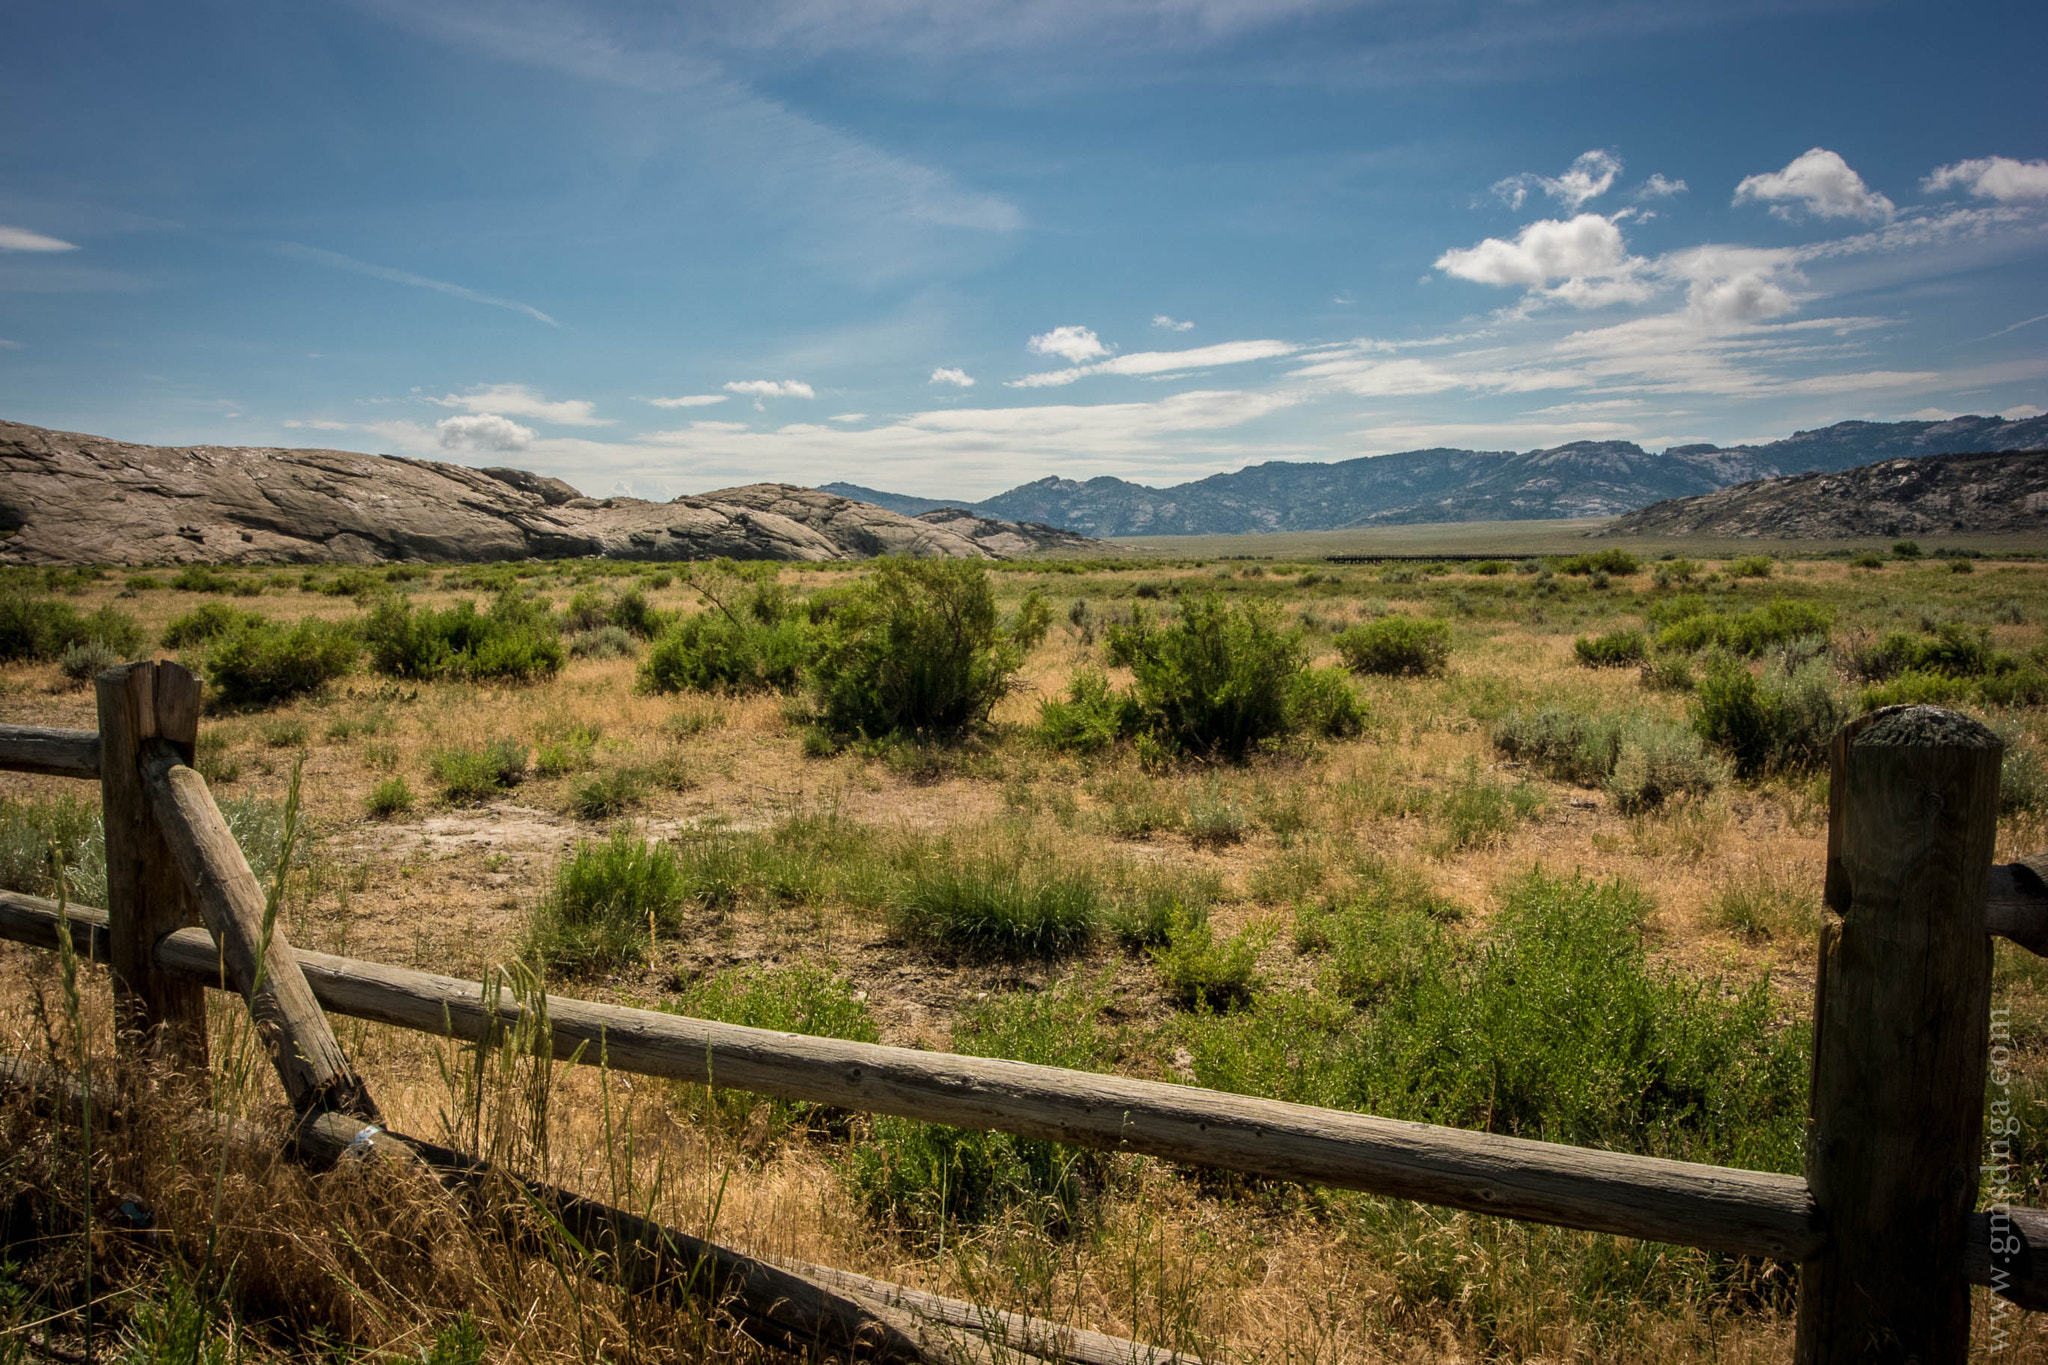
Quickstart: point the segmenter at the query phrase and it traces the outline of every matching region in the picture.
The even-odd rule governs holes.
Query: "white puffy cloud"
[[[729,382],[722,386],[731,393],[755,396],[756,398],[779,397],[814,399],[816,395],[811,385],[803,381],[791,380],[746,380]]]
[[[1059,326],[1043,334],[1033,335],[1028,342],[1028,349],[1037,354],[1058,356],[1076,365],[1109,354],[1109,348],[1103,344],[1092,329],[1080,326]]]
[[[37,233],[21,227],[0,224],[0,250],[44,252],[57,252],[77,250],[77,245],[56,238]]]
[[[1660,173],[1654,173],[1635,191],[1635,197],[1642,200],[1672,197],[1686,192],[1688,188],[1687,183],[1682,179],[1668,179]]]
[[[1653,290],[1640,276],[1647,262],[1629,255],[1617,221],[1597,214],[1582,214],[1568,220],[1540,220],[1527,226],[1512,240],[1488,237],[1473,247],[1448,250],[1434,262],[1435,268],[1454,277],[1497,286],[1522,286],[1535,295],[1582,308],[1645,300]]]
[[[445,418],[435,424],[439,446],[449,450],[466,449],[510,452],[525,450],[533,443],[536,432],[497,413],[479,413]]]
[[[649,399],[645,401],[654,406],[667,409],[690,408],[712,405],[727,401],[729,395],[721,394],[694,394],[674,397]]]
[[[1595,149],[1579,155],[1562,174],[1556,177],[1547,177],[1531,173],[1522,173],[1496,182],[1491,190],[1513,209],[1521,208],[1531,190],[1537,188],[1572,211],[1609,190],[1623,167],[1620,159],[1604,149]]]
[[[473,414],[510,414],[560,425],[583,426],[609,425],[611,420],[596,417],[593,403],[587,400],[547,400],[539,392],[520,384],[495,384],[475,387],[462,394],[450,394],[430,401],[442,406],[462,409]]]
[[[2048,199],[2048,160],[2021,161],[2001,155],[1962,161],[1938,168],[1923,180],[1921,187],[1924,193],[1937,193],[1954,188],[1963,188],[1975,197],[2010,203]]]
[[[1687,284],[1687,309],[1697,318],[1714,325],[1749,323],[1779,317],[1794,310],[1806,296],[1799,292],[1806,282],[1797,269],[1800,253],[1794,250],[1713,245],[1670,254],[1658,263],[1661,274]]]
[[[1869,188],[1837,152],[1814,146],[1779,171],[1752,175],[1739,182],[1732,203],[1739,205],[1750,202],[1768,203],[1772,214],[1791,221],[1803,210],[1817,217],[1887,220],[1897,211],[1890,198]]]
[[[1031,374],[1005,384],[1016,389],[1061,386],[1091,375],[1153,376],[1290,355],[1300,349],[1296,344],[1271,339],[1227,342],[1175,351],[1141,352],[1118,356],[1092,364]]]
[[[942,384],[965,388],[972,387],[977,381],[958,367],[936,367],[932,371],[928,382],[932,384]]]
[[[1182,332],[1193,329],[1194,325],[1193,321],[1179,320],[1165,314],[1158,314],[1152,318],[1151,325],[1155,328],[1177,332]]]

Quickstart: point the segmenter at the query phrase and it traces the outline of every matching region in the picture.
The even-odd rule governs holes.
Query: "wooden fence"
[[[1980,1168],[1996,1169],[1984,1146],[1993,932],[2038,952],[2048,948],[2048,860],[1993,866],[2002,744],[1976,721],[1936,707],[1892,707],[1855,720],[1835,736],[1805,1177],[1769,1174],[1532,1141],[1115,1076],[795,1035],[551,996],[543,1004],[555,1057],[587,1056],[624,1071],[1162,1158],[1551,1224],[1784,1261],[1798,1265],[1797,1361],[1962,1362],[1970,1345],[1970,1285],[1986,1285],[2024,1309],[2048,1307],[2048,1211],[1978,1207]],[[383,1142],[375,1102],[328,1027],[328,1012],[473,1041],[520,1023],[525,1004],[488,984],[292,948],[264,918],[265,898],[191,760],[199,710],[199,684],[176,663],[137,663],[100,675],[97,733],[0,726],[0,768],[99,780],[106,831],[109,907],[68,911],[36,897],[0,892],[0,937],[47,947],[67,932],[80,953],[110,964],[124,1047],[180,1068],[205,1068],[204,988],[225,983],[243,994],[300,1122],[300,1147],[316,1153]],[[903,1291],[810,1267],[801,1292],[774,1280],[763,1302],[818,1290],[862,1321],[874,1354],[904,1356]],[[1153,1357],[1152,1349],[1069,1331],[1059,1345],[1028,1350],[1098,1364]],[[979,1310],[933,1298],[920,1319],[962,1325]],[[967,1359],[930,1342],[920,1358]]]

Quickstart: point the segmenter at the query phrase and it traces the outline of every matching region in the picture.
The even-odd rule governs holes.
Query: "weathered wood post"
[[[208,1062],[204,986],[190,977],[160,971],[154,960],[155,945],[167,934],[200,922],[145,793],[137,757],[145,743],[161,739],[190,759],[196,742],[200,685],[177,663],[143,661],[112,668],[96,677],[100,774],[107,877],[110,952],[119,1034],[131,1055],[159,1055],[190,1074],[204,1075]]]
[[[1883,708],[1844,727],[1833,742],[1825,902],[1831,917],[1821,936],[1807,1158],[1808,1179],[1829,1237],[1825,1248],[1801,1269],[1795,1358],[1804,1365],[1853,1361],[1961,1365],[1968,1353],[1970,1308],[1964,1263],[1965,1226],[1976,1201],[1985,1085],[1991,957],[1983,907],[1994,853],[2002,742],[1980,723],[1931,705]]]

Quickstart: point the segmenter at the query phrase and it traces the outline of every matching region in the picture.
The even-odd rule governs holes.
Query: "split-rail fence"
[[[105,829],[108,907],[101,911],[0,892],[0,937],[50,948],[67,932],[78,952],[110,966],[123,1045],[157,1064],[203,1072],[208,1063],[204,990],[225,985],[242,993],[296,1113],[298,1153],[330,1162],[345,1149],[388,1151],[459,1177],[474,1161],[382,1132],[376,1104],[327,1024],[328,1012],[461,1040],[489,1040],[540,1007],[555,1057],[596,1057],[623,1071],[1117,1151],[1797,1265],[1797,1361],[1963,1362],[1970,1348],[1971,1285],[1985,1285],[2023,1309],[2048,1308],[2048,1211],[1979,1206],[1980,1176],[2009,1162],[2002,1135],[1984,1133],[1987,1080],[2006,1058],[1991,1031],[1992,934],[2048,954],[2048,859],[1994,866],[2001,742],[1973,720],[1935,707],[1891,707],[1853,721],[1835,737],[1804,1177],[1755,1172],[1459,1130],[1150,1081],[790,1034],[552,996],[539,1003],[478,982],[293,948],[264,918],[265,898],[193,762],[200,685],[178,664],[141,662],[99,676],[97,732],[0,726],[0,768],[98,781]],[[644,1283],[664,1264],[710,1265],[755,1322],[815,1342],[834,1335],[880,1359],[988,1360],[985,1350],[935,1341],[929,1323],[1002,1338],[1020,1353],[1102,1365],[1167,1362],[1168,1352],[983,1310],[820,1267],[784,1267],[742,1256],[559,1191],[545,1191],[559,1217],[608,1230]]]

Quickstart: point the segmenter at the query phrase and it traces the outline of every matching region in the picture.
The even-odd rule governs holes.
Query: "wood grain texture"
[[[1797,1261],[1819,1247],[1821,1234],[1800,1178],[1737,1170],[1490,1135],[1143,1080],[782,1033],[553,996],[546,1003],[554,1053],[623,1070],[895,1115],[1106,1148],[1623,1235]],[[478,982],[302,951],[297,959],[322,1004],[338,1013],[471,1041],[516,1020],[518,1006],[506,992],[490,1007]],[[164,944],[166,963],[202,974],[218,970],[210,943],[192,934]]]
[[[1834,739],[1825,902],[1833,918],[1821,942],[1807,1163],[1811,1191],[1831,1235],[1823,1252],[1802,1265],[1795,1356],[1804,1365],[1857,1361],[1960,1365],[1968,1355],[1969,1315],[1965,1247],[1977,1194],[1987,1058],[1991,956],[1985,911],[1995,841],[2002,743],[1977,722],[1933,706],[1887,707],[1846,726]]]
[[[142,746],[159,741],[189,761],[196,734],[197,684],[183,667],[144,661],[113,668],[95,678],[99,728],[99,768],[110,918],[109,964],[115,980],[117,1022],[124,1047],[167,1058],[181,1071],[202,1076],[208,1063],[203,990],[193,982],[158,970],[153,946],[167,934],[198,922],[194,906],[185,890],[141,782],[138,761]],[[189,708],[182,698],[167,700],[160,710],[178,727],[166,734],[160,724],[159,690],[193,693]]]
[[[267,899],[202,778],[168,744],[146,744],[142,756],[143,785],[178,872],[218,950],[226,981],[242,994],[287,1095],[302,1116],[333,1110],[368,1119],[378,1116],[366,1086],[350,1067],[281,927],[266,913]]]
[[[620,1070],[702,1080],[706,1040],[723,1084],[735,1084],[723,1069],[721,1044],[735,1030],[759,1066],[775,1068],[787,1044],[798,1047],[796,1076],[764,1093],[877,1109],[847,1098],[859,1082],[814,1086],[801,1078],[815,1070],[819,1059],[801,1045],[826,1041],[550,997],[556,1056],[566,1057],[588,1042],[594,1058],[600,1042],[609,1042],[609,1064]],[[483,1034],[482,984],[308,951],[298,957],[309,984],[327,1011],[439,1035],[473,1039]],[[1044,1083],[1041,1105],[1016,1114],[1007,1106],[986,1106],[979,1126],[1018,1133],[1058,1136],[1057,1122],[1049,1128],[1043,1111],[1063,1108],[1069,1082],[1082,1094],[1108,1081],[1150,1092],[1173,1092],[1186,1108],[1205,1113],[1218,1101],[1277,1111],[1282,1119],[1333,1120],[1328,1133],[1341,1152],[1343,1123],[1362,1116],[1220,1094],[1204,1090],[1002,1062],[1012,1092],[1024,1088],[1017,1075]],[[2008,1278],[1999,1292],[2026,1307],[2048,1307],[2048,1212],[2013,1208],[2012,1226],[2021,1243],[2002,1256]],[[18,893],[0,892],[0,937],[44,948],[53,947],[58,927],[56,903]],[[219,954],[205,930],[184,930],[170,936],[158,948],[165,969],[214,983],[224,979]],[[949,1075],[955,1067],[987,1065],[986,1059],[974,1059],[844,1043],[834,1065],[863,1066],[880,1053],[896,1068],[925,1066],[931,1076]],[[1713,1176],[1734,1175],[1736,1191],[1757,1190],[1766,1211],[1758,1216],[1772,1226],[1784,1219],[1788,1178],[1689,1166]],[[1963,1266],[1970,1283],[2000,1287],[1992,1272],[1989,1215],[1979,1213],[1969,1221]],[[1810,1221],[1788,1236],[1768,1232],[1724,1248],[1742,1254],[1774,1256],[1773,1244],[1790,1243],[1792,1256],[1810,1256],[1825,1240]],[[81,953],[105,942],[105,913],[89,907],[71,907],[68,924]],[[1252,1173],[1270,1173],[1266,1163],[1235,1165],[1225,1144],[1178,1159]],[[656,1055],[655,1065],[639,1065],[649,1053],[663,1053],[662,1036],[678,1047],[696,1046],[696,1064],[688,1069]],[[1291,1178],[1378,1191],[1354,1169],[1351,1180],[1300,1175]],[[641,1015],[651,1031],[638,1048],[617,1047],[639,1021]],[[1621,1157],[1610,1183],[1626,1187],[1638,1158]],[[1617,1207],[1633,1207],[1648,1198],[1617,1187],[1612,1193]],[[1706,1245],[1669,1226],[1661,1240]],[[925,1117],[921,1103],[879,1111]],[[1379,1159],[1377,1139],[1360,1154],[1361,1167]],[[608,1017],[616,1027],[588,1030],[588,1019]],[[1514,1143],[1473,1134],[1455,1134],[1489,1143]],[[1422,1125],[1393,1125],[1444,1134]]]
[[[100,777],[99,736],[97,732],[32,726],[0,725],[0,770],[4,770],[96,780]]]

